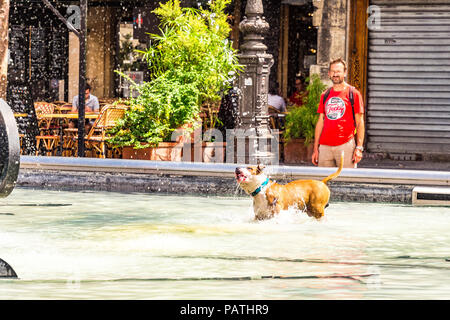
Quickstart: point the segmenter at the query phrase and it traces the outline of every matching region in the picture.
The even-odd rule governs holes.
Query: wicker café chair
[[[50,131],[50,125],[52,121],[52,120],[53,119],[44,117],[41,115],[47,114],[51,114],[55,112],[55,105],[51,103],[45,102],[34,102],[34,107],[37,119],[39,129],[41,134],[42,134],[44,130],[47,134],[49,129]]]
[[[106,134],[107,130],[115,126],[117,121],[118,120],[124,117],[127,108],[123,106],[118,106],[108,105],[103,108],[100,113],[99,117],[98,117],[87,135],[86,134],[85,141],[86,149],[91,150],[94,156],[101,158],[106,158],[107,154],[107,136]],[[78,140],[77,135],[74,139],[74,142]]]
[[[52,118],[43,117],[44,114],[53,114],[55,109],[55,105],[51,103],[45,102],[36,102],[34,105],[39,131],[39,135],[36,136],[36,155],[38,155],[42,146],[45,150],[45,154],[48,156],[53,155],[58,145],[60,138],[58,131],[61,127],[53,125]]]
[[[64,129],[63,130],[63,139],[62,144],[63,142],[62,151],[62,156],[65,157],[70,157],[75,155],[76,153],[76,143],[75,143],[78,130],[77,128],[66,128]]]
[[[279,110],[274,107],[270,105],[268,105],[269,120],[270,122],[269,124],[271,129],[281,129],[279,128],[278,119],[278,115],[280,112]]]

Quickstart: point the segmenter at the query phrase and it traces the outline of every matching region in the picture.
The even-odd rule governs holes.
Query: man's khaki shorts
[[[352,137],[348,142],[338,146],[334,146],[322,145],[319,146],[319,150],[318,167],[338,167],[340,163],[341,152],[344,151],[344,163],[343,168],[356,168],[357,164],[352,161],[353,154],[355,147],[355,141]]]

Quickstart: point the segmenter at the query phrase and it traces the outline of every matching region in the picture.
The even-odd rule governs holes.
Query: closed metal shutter
[[[379,6],[381,13],[381,29],[369,31],[368,74],[367,125],[367,149],[372,152],[431,154],[450,154],[450,0],[439,1],[389,0],[371,0],[369,4]]]

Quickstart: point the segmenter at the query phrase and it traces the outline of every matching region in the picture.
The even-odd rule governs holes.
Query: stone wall
[[[16,187],[24,187],[42,189],[70,191],[98,191],[121,192],[156,193],[165,194],[185,194],[211,196],[232,196],[249,197],[241,189],[237,188],[234,177],[197,176],[177,174],[142,174],[103,172],[95,173],[91,172],[47,170],[20,169]],[[414,186],[402,185],[355,183],[333,181],[329,183],[331,194],[331,201],[397,203],[412,204],[412,190]],[[277,179],[278,183],[285,184],[291,181],[287,179]]]
[[[79,47],[79,40],[77,36],[73,32],[69,32],[69,49],[68,84],[68,99],[71,104],[73,96],[78,95],[79,71],[79,56],[80,52]]]
[[[113,97],[114,93],[114,52],[115,48],[114,21],[114,9],[105,7],[93,7],[88,9],[88,13],[86,61],[86,75],[88,83],[92,86],[92,94],[100,98],[105,97]],[[69,101],[71,102],[74,96],[78,94],[79,62],[79,40],[73,33],[69,33]]]
[[[113,25],[114,21],[113,14],[113,8],[101,7],[94,7],[89,9],[87,21],[88,21],[88,35],[86,61],[86,76],[93,89],[92,93],[98,97],[113,97],[113,85],[114,53],[116,45],[114,41],[115,37],[113,33],[114,29]]]
[[[314,14],[313,19],[313,25],[318,27],[317,52],[317,64],[311,66],[310,73],[315,73],[320,74],[322,80],[330,85],[332,83],[328,78],[328,64],[330,60],[341,57],[347,60],[347,38],[347,16],[348,4],[347,0],[313,0],[314,6],[318,8]]]

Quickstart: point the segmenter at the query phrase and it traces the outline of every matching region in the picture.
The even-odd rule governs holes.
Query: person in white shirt
[[[277,82],[270,82],[269,86],[268,99],[268,105],[273,107],[279,111],[280,112],[286,112],[286,104],[284,98],[279,95],[279,91],[278,84]]]
[[[98,113],[100,109],[99,102],[98,98],[90,93],[91,89],[90,85],[86,83],[85,100],[85,112],[96,112]],[[75,95],[73,99],[72,106],[72,112],[78,112],[78,107],[79,103],[78,99],[79,95]]]
[[[100,109],[99,102],[98,98],[90,93],[92,87],[88,84],[86,84],[85,89],[85,112],[90,112],[99,113]],[[78,109],[79,101],[77,94],[73,99],[71,112],[78,113]],[[88,133],[92,126],[95,120],[85,119],[85,132]],[[77,128],[78,124],[77,120],[69,121],[69,128]]]

